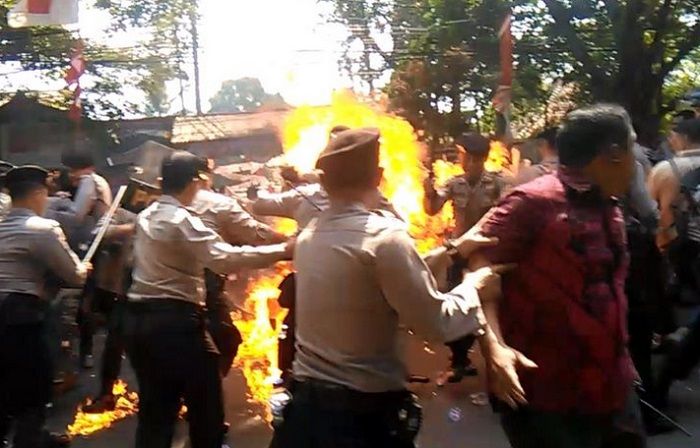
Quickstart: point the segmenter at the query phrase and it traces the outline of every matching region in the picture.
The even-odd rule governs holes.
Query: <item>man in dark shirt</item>
[[[562,124],[556,139],[560,160],[560,170],[517,188],[489,213],[482,224],[483,236],[500,238],[500,245],[483,251],[473,267],[490,263],[517,263],[518,267],[503,279],[502,294],[498,309],[487,305],[484,310],[490,325],[494,325],[505,343],[537,363],[538,369],[519,372],[529,405],[513,410],[502,406],[502,424],[513,448],[599,448],[605,446],[644,447],[645,443],[633,384],[637,376],[627,350],[627,302],[624,289],[628,263],[625,229],[621,211],[615,200],[628,190],[634,171],[633,132],[628,114],[619,106],[597,105],[572,112]]]

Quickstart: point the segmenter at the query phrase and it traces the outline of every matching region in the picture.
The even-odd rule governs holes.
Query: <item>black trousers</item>
[[[104,300],[110,300],[111,304],[108,309],[105,309],[107,321],[107,334],[101,364],[101,375],[100,396],[111,395],[114,384],[118,380],[121,369],[124,352],[125,350],[124,322],[126,309],[126,299],[115,294],[104,291]]]
[[[135,448],[170,448],[175,424],[183,401],[188,409],[191,447],[196,448],[220,448],[223,441],[224,410],[221,378],[218,353],[206,329],[204,310],[197,306],[183,301],[163,299],[155,299],[142,303],[128,303],[125,324],[125,330],[127,353],[138,379],[140,399]]]
[[[45,305],[38,297],[22,294],[11,294],[0,298],[0,445],[15,424],[14,448],[37,448],[45,445],[47,435],[44,429],[45,419],[45,405],[51,400],[52,374],[52,367],[50,349],[45,333]]]
[[[636,393],[630,392],[624,410],[608,415],[591,415],[576,413],[563,413],[539,411],[527,408],[513,410],[503,403],[498,403],[497,407],[501,415],[501,423],[512,448],[643,448],[647,446]]]
[[[208,330],[211,335],[220,355],[219,359],[220,369],[223,377],[227,376],[230,371],[242,340],[242,335],[234,323],[231,317],[231,310],[225,292],[225,277],[217,274],[209,270],[205,270],[206,301]]]
[[[653,395],[654,381],[652,375],[652,342],[655,325],[655,311],[664,296],[662,260],[655,243],[653,235],[648,235],[640,232],[628,231],[628,246],[630,253],[630,266],[626,286],[626,292],[628,299],[628,315],[629,351],[646,392],[643,398],[650,399]]]
[[[330,393],[314,388],[305,388],[295,384],[292,389],[293,398],[285,410],[285,418],[281,425],[276,428],[269,448],[415,448],[413,441],[402,440],[396,433],[395,419],[399,414],[399,405],[394,399],[377,397],[377,404],[370,406],[360,406],[366,409],[357,409],[354,405],[355,395],[382,395],[380,394],[364,394],[357,392],[349,392],[346,396],[340,388]],[[358,397],[361,402],[363,397]]]
[[[460,339],[444,344],[450,349],[451,355],[451,367],[454,369],[458,369],[463,368],[470,364],[468,357],[469,352],[476,341],[476,337],[472,335],[468,335]],[[450,267],[447,277],[448,286],[451,289],[460,284],[463,280],[463,272],[467,267],[465,262],[457,263]]]
[[[670,388],[674,381],[687,378],[692,372],[693,368],[700,364],[700,315],[698,315],[694,321],[689,327],[689,331],[679,345],[672,350],[664,361],[658,376],[657,391],[658,401],[661,406],[665,406]]]

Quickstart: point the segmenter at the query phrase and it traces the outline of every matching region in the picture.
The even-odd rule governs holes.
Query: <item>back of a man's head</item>
[[[698,147],[692,149],[700,149],[700,118],[692,118],[694,119],[685,120],[677,124],[674,128],[674,132],[675,132],[685,137],[690,144]]]
[[[83,149],[67,151],[62,154],[62,164],[72,170],[81,170],[87,168],[94,167],[95,165],[94,158],[91,152],[87,150]]]
[[[327,191],[332,194],[339,191],[356,190],[363,190],[376,188],[379,169],[379,130],[366,128],[343,131],[330,140],[327,146],[319,157],[317,164],[317,168],[323,171],[322,184]]]
[[[570,113],[562,123],[556,136],[556,146],[561,164],[568,167],[581,168],[589,164],[600,154],[609,149],[614,145],[627,146],[632,132],[631,120],[627,112],[621,106],[610,104],[597,104],[592,106],[581,108]]]
[[[161,167],[161,187],[163,194],[172,195],[176,195],[182,192],[194,181],[201,177],[204,173],[208,172],[208,165],[207,160],[186,151],[175,151],[163,159]]]

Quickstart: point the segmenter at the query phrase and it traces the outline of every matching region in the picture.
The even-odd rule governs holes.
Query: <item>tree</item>
[[[515,2],[521,21],[526,24],[527,38],[545,50],[538,55],[539,62],[547,64],[550,72],[578,81],[593,101],[610,101],[620,103],[628,109],[637,128],[640,141],[646,144],[656,143],[662,117],[670,110],[671,105],[664,97],[664,87],[669,77],[700,43],[700,0],[545,0],[541,2],[527,0]],[[558,55],[554,59],[545,53]]]
[[[166,81],[185,76],[181,66],[190,51],[191,15],[196,13],[196,2],[181,0],[96,0],[95,7],[108,11],[111,15],[112,25],[108,31],[111,35],[141,29],[148,36],[143,44],[128,48],[113,49],[88,40],[83,40],[86,69],[84,80],[83,105],[88,116],[95,118],[112,118],[127,114],[161,114],[170,109],[165,87]],[[71,50],[78,42],[78,35],[59,27],[37,27],[12,29],[7,26],[6,12],[17,0],[0,0],[0,64],[14,63],[18,65],[21,71],[32,72],[39,78],[54,80],[62,78],[67,68]],[[55,105],[67,107],[71,99],[66,90],[55,94]],[[143,93],[143,100],[136,102],[134,92]]]
[[[411,2],[400,0],[379,2],[369,0],[347,1],[339,0],[325,0],[334,6],[331,20],[345,25],[349,32],[341,64],[346,72],[371,88],[386,70],[392,70],[391,80],[386,88],[392,109],[404,116],[432,142],[439,143],[445,136],[458,134],[471,127],[487,131],[490,119],[488,111],[493,90],[496,86],[499,69],[498,46],[498,30],[506,14],[508,2],[500,0],[485,1],[463,0],[427,0]]]
[[[265,91],[259,79],[246,77],[235,80],[228,80],[223,82],[221,88],[210,100],[211,107],[210,113],[222,113],[255,112],[263,106],[271,108],[279,108],[287,106],[282,97],[278,94],[270,94]]]

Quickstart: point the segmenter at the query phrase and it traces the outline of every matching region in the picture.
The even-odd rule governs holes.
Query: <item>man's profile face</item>
[[[467,152],[462,152],[462,166],[465,173],[468,177],[472,178],[476,178],[480,177],[483,173],[484,169],[484,165],[486,161],[487,157],[486,155],[477,155],[471,154]]]
[[[634,144],[634,136],[631,132],[627,145],[613,145],[610,150],[601,154],[592,162],[594,175],[596,184],[600,187],[605,196],[623,197],[628,191],[635,171],[635,163],[634,154],[632,149]]]

